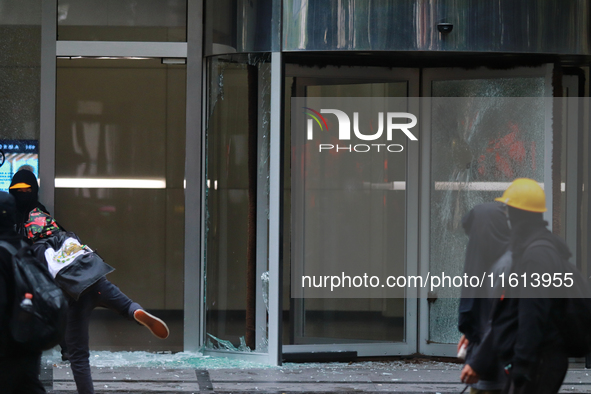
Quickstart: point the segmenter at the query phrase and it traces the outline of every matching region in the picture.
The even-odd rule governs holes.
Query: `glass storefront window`
[[[92,349],[129,350],[182,350],[184,249],[184,180],[186,67],[182,65],[163,65],[159,59],[130,60],[122,59],[57,59],[56,161],[55,217],[65,228],[74,232],[86,243],[99,252],[106,262],[117,269],[107,277],[125,293],[145,308],[155,310],[171,327],[171,338],[164,342],[154,341],[150,335],[125,322],[120,325],[114,321],[109,328],[91,335]],[[108,315],[96,314],[101,325],[107,322],[112,313]]]
[[[140,1],[132,0],[58,0],[58,40],[95,41],[137,41],[160,42],[186,42],[187,0],[144,0]]]
[[[238,55],[209,58],[208,69],[208,89],[206,151],[206,248],[205,252],[206,320],[206,349],[267,352],[267,313],[266,306],[268,282],[265,278],[265,273],[268,269],[268,237],[269,181],[268,176],[269,154],[270,92],[270,55]]]

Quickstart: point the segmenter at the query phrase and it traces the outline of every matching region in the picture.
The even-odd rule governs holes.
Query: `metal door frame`
[[[580,257],[578,247],[577,234],[579,226],[578,218],[579,216],[579,190],[583,187],[577,183],[579,178],[578,169],[579,153],[578,149],[579,139],[579,118],[578,114],[581,109],[581,101],[579,98],[579,77],[574,75],[564,75],[562,81],[563,88],[566,90],[566,95],[563,99],[563,115],[567,121],[565,126],[566,138],[566,175],[564,191],[566,193],[565,198],[565,212],[564,235],[568,246],[572,254],[571,260],[576,266],[581,267],[578,261]]]

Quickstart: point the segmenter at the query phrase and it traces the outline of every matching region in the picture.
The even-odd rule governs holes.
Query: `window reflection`
[[[95,323],[110,329],[91,337],[93,349],[142,350],[182,350],[184,243],[184,178],[186,69],[184,65],[165,65],[158,59],[57,59],[55,216],[66,229],[73,231],[100,253],[103,258],[117,270],[108,277],[133,299],[137,299],[146,308],[159,310],[171,327],[171,337],[165,344],[134,337],[137,333],[110,321],[109,316],[98,314]],[[109,330],[117,331],[117,335],[109,335]]]
[[[57,20],[58,26],[58,40],[96,41],[137,41],[186,42],[187,0],[144,0],[139,2],[134,0],[58,0]]]

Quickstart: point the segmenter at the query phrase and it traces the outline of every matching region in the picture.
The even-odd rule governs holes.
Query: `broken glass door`
[[[551,151],[551,132],[548,126],[548,116],[552,110],[551,92],[547,76],[552,68],[542,67],[507,71],[437,69],[425,70],[423,90],[428,99],[422,103],[425,136],[430,142],[422,151],[423,168],[422,199],[422,245],[421,274],[445,275],[463,275],[465,246],[467,241],[461,222],[462,217],[477,204],[492,201],[501,194],[515,178],[524,177],[533,178],[550,190],[552,181],[548,158]],[[455,357],[455,346],[460,336],[457,327],[459,298],[439,289],[423,293],[420,301],[421,315],[419,349],[421,353]],[[547,193],[547,200],[551,198],[551,193]]]
[[[270,86],[271,64],[269,54],[254,55],[234,55],[211,57],[208,61],[208,91],[206,137],[205,232],[204,302],[206,335],[204,353],[228,356],[239,356],[247,353],[263,362],[267,361],[268,345],[268,274],[269,163]]]

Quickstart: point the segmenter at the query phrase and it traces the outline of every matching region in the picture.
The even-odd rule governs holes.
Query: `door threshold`
[[[326,351],[322,352],[306,352],[282,353],[283,362],[303,363],[306,362],[353,362],[357,360],[358,354],[356,351]]]

